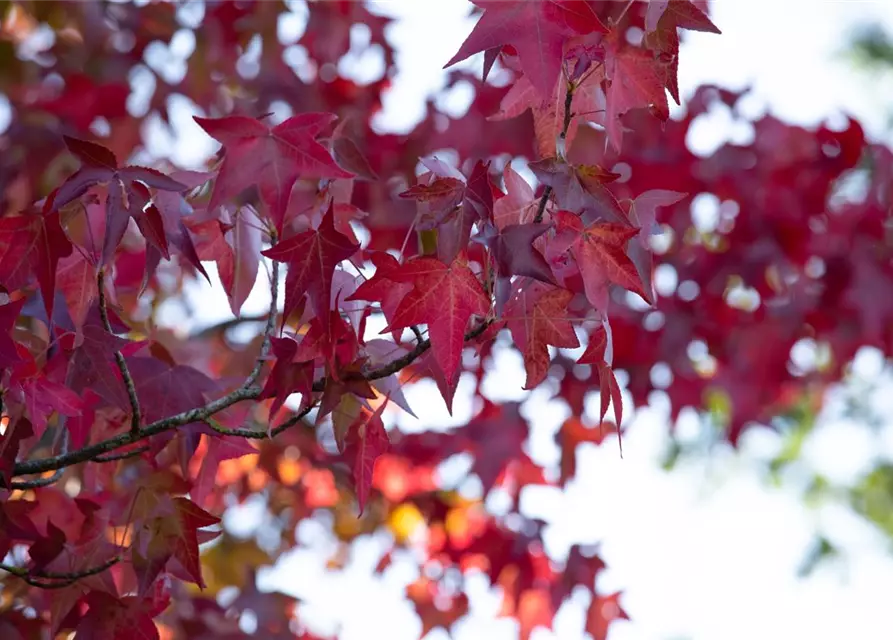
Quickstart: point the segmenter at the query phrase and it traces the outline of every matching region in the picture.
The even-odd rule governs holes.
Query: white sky
[[[889,605],[880,599],[893,592],[893,560],[884,553],[882,538],[843,509],[805,510],[794,488],[770,490],[754,471],[754,460],[770,454],[779,445],[775,437],[762,431],[745,436],[739,456],[721,446],[709,459],[685,463],[669,474],[657,465],[666,444],[666,408],[658,401],[652,409],[626,412],[625,459],[619,460],[615,440],[599,449],[586,445],[578,453],[577,477],[565,493],[545,489],[525,495],[525,508],[551,522],[546,539],[549,551],[559,555],[573,542],[602,542],[602,554],[610,568],[600,584],[603,591],[624,590],[622,603],[634,621],[614,625],[609,640],[770,640],[852,638],[870,640],[890,637]],[[777,0],[722,0],[713,3],[713,19],[724,35],[689,34],[680,57],[680,86],[684,98],[700,83],[712,82],[735,88],[753,84],[756,96],[748,101],[748,115],[757,116],[768,105],[772,113],[790,122],[812,125],[845,109],[860,119],[874,136],[890,138],[883,127],[893,108],[893,84],[858,74],[838,58],[850,26],[879,20],[893,29],[893,2]],[[364,541],[346,573],[337,576],[324,571],[325,550],[333,547],[318,524],[307,523],[301,534],[308,548],[289,554],[267,578],[270,585],[307,599],[305,613],[345,640],[385,637],[395,640],[418,638],[419,630],[410,605],[399,598],[399,591],[416,576],[399,563],[381,579],[369,575],[382,541]],[[442,64],[451,57],[471,27],[465,0],[395,1],[375,3],[404,19],[389,33],[399,52],[400,76],[385,102],[386,113],[379,125],[404,129],[421,116],[424,96],[443,86]],[[859,426],[831,419],[806,452],[812,465],[838,479],[853,478],[878,448],[893,459],[893,437],[889,425],[880,446]],[[471,617],[457,629],[456,638],[515,638],[517,632],[509,620],[496,621],[497,601],[478,580],[475,584]],[[844,546],[846,565],[830,564],[805,580],[794,575],[816,527]],[[541,463],[555,463],[557,454],[550,438],[565,415],[541,400],[530,402],[529,411],[535,425],[530,452]],[[425,408],[424,425],[458,423],[471,415],[460,390],[452,420],[428,386],[419,385],[407,394],[411,405]],[[698,125],[689,142],[704,153],[730,135],[744,142],[748,127],[718,113]],[[505,352],[488,386],[504,397],[523,398],[520,358]],[[586,601],[560,611],[553,631],[538,630],[534,638],[580,638]],[[196,291],[205,324],[230,316],[220,287]],[[191,138],[189,145],[178,148],[177,159],[188,165],[213,149]],[[243,311],[263,311],[270,300],[263,285],[254,291]],[[233,528],[252,529],[251,505],[226,518]],[[858,369],[868,375],[881,369],[877,355],[866,354]],[[190,114],[183,110],[174,116],[184,134],[190,126]],[[681,433],[698,438],[697,420],[682,424]],[[881,415],[890,415],[890,401],[878,399]],[[418,423],[402,415],[399,424],[418,429]],[[374,67],[374,59],[356,62]],[[479,70],[478,57],[468,64]]]

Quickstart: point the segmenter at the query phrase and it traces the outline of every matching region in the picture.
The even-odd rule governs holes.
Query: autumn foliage
[[[523,515],[519,499],[526,485],[563,486],[574,477],[578,446],[616,442],[625,417],[659,391],[669,399],[674,419],[683,407],[713,411],[733,445],[749,424],[768,424],[836,379],[862,344],[890,350],[893,298],[881,295],[893,278],[887,245],[893,159],[888,150],[867,143],[857,122],[805,131],[766,116],[753,123],[754,140],[697,157],[685,145],[692,122],[712,109],[735,110],[741,95],[706,86],[684,101],[676,84],[680,34],[689,29],[717,33],[704,1],[474,0],[479,21],[451,60],[430,60],[432,71],[483,54],[483,71],[450,70],[447,85],[472,87],[475,99],[460,118],[428,104],[426,117],[407,134],[382,133],[373,124],[396,63],[385,33],[389,20],[352,1],[309,2],[306,27],[296,41],[277,36],[277,20],[290,9],[278,2],[204,1],[199,12],[170,4],[1,2],[0,89],[8,100],[12,119],[0,138],[0,483],[0,544],[5,572],[0,590],[0,630],[5,638],[171,638],[313,638],[295,598],[258,590],[255,573],[298,544],[298,524],[325,514],[344,549],[361,535],[386,529],[394,544],[375,570],[386,573],[397,551],[411,549],[425,571],[405,589],[426,631],[449,627],[469,610],[462,577],[480,571],[503,593],[503,615],[517,619],[521,638],[544,625],[579,586],[591,595],[585,630],[598,640],[625,614],[618,594],[601,591],[596,580],[605,565],[594,550],[575,546],[561,559],[545,554],[542,522]],[[558,468],[538,463],[525,446],[531,427],[518,404],[487,399],[481,386],[498,349],[513,349],[523,358],[527,390],[546,389],[569,416],[554,438],[561,454]],[[171,104],[186,98],[196,107],[188,134],[220,142],[220,152],[200,169],[185,169],[146,150],[145,127],[173,121]],[[234,319],[191,334],[165,322],[165,310],[189,297],[183,287],[199,279],[223,285]],[[451,408],[462,379],[472,384],[476,413],[466,425],[447,431],[425,430],[425,407],[409,405],[404,389],[431,380]],[[260,495],[279,532],[275,543],[237,538],[219,525],[225,508]],[[338,72],[359,23],[384,59],[386,74],[362,85]],[[177,78],[162,70],[158,52],[186,31],[195,43]],[[476,496],[443,479],[440,464],[464,454],[481,489]],[[790,365],[791,347],[809,339],[831,354],[808,371]],[[274,303],[263,317],[241,312],[260,275]],[[419,418],[411,435],[391,425],[396,411]],[[712,205],[713,218],[693,224],[692,205]],[[484,501],[499,490],[510,505],[496,514]],[[256,615],[256,630],[239,627],[244,612]],[[671,120],[668,94],[685,112]],[[592,393],[597,400],[594,414],[583,406]],[[132,96],[151,87],[142,105]],[[236,597],[216,598],[228,586]]]

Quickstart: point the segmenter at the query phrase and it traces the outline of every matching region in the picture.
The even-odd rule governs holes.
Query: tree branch
[[[224,427],[210,416],[203,421],[216,432],[224,436],[243,437],[249,439],[271,439],[297,424],[312,411],[316,403],[313,403],[289,418],[277,427],[267,431],[262,430],[241,428],[235,429],[231,429]]]
[[[133,379],[130,373],[123,354],[119,351],[115,351],[114,355],[125,385],[131,407],[131,432],[135,433],[139,432],[141,420],[141,411]],[[101,319],[105,329],[111,334],[114,335],[108,315],[107,306],[104,288],[104,272],[101,268],[97,276],[98,294],[98,302]]]
[[[566,142],[567,134],[572,118],[572,113],[571,108],[576,85],[568,80],[564,103],[563,126],[559,138],[562,144]],[[552,186],[546,186],[540,199],[533,222],[537,224],[542,222],[546,206],[549,199],[553,192]],[[564,155],[563,153],[558,155]]]
[[[120,557],[116,556],[97,566],[74,572],[64,573],[45,571],[33,571],[23,568],[0,563],[0,569],[5,571],[21,579],[28,584],[35,587],[45,589],[56,589],[66,587],[81,579],[102,573],[120,561]]]
[[[154,422],[135,431],[120,434],[72,452],[42,459],[20,462],[15,465],[12,475],[16,476],[42,473],[97,459],[103,455],[158,434],[195,422],[202,422],[217,413],[241,401],[257,399],[261,393],[261,388],[244,385],[205,405]],[[405,368],[431,348],[430,339],[425,339],[407,354],[381,367],[362,373],[345,376],[345,380],[374,380],[384,378]],[[492,324],[492,320],[487,320],[465,334],[465,340],[470,341],[479,336]],[[269,432],[272,437],[290,427],[301,418],[294,417]],[[313,382],[312,391],[323,392],[327,383],[327,377]],[[108,462],[113,457],[107,456],[101,459]],[[238,433],[244,437],[257,437]],[[137,454],[130,452],[125,457]],[[253,434],[252,430],[244,430]]]
[[[91,459],[92,461],[102,463],[112,462],[136,457],[149,450],[149,445],[143,445],[132,450],[121,452],[117,452],[106,455],[98,455]]]
[[[61,477],[63,472],[63,468],[58,468],[51,476],[38,478],[33,480],[15,481],[11,481],[9,484],[9,490],[26,490],[44,487],[51,485],[58,481]]]
[[[253,323],[258,323],[265,322],[268,318],[268,314],[257,314],[253,315],[243,315],[225,320],[202,329],[190,337],[200,339],[204,339],[221,332],[223,332],[242,324]]]

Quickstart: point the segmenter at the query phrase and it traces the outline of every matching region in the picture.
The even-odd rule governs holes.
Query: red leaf
[[[619,118],[632,109],[649,108],[664,123],[669,117],[669,107],[665,92],[666,70],[658,59],[652,53],[642,49],[625,45],[617,38],[607,40],[605,68],[608,82],[606,122],[609,142],[618,152],[621,148],[623,128]]]
[[[10,335],[25,303],[25,298],[0,306],[0,370],[4,370],[8,367],[21,361],[16,348],[16,344],[12,339]]]
[[[48,318],[52,318],[55,293],[58,261],[72,253],[72,245],[61,226],[58,211],[40,212],[35,209],[30,209],[18,215],[0,217],[0,247],[4,247],[0,255],[0,283],[9,290],[20,289],[30,284],[31,278],[37,276]]]
[[[484,8],[484,13],[456,54],[444,67],[448,67],[469,57],[474,54],[505,45],[513,46],[517,50],[523,71],[537,89],[545,96],[550,95],[559,75],[564,54],[564,46],[568,39],[574,36],[608,31],[599,19],[595,7],[590,2],[582,0],[545,0],[533,2],[525,0],[476,0],[475,4]]]
[[[619,598],[621,594],[618,592],[607,596],[597,595],[593,597],[587,613],[585,629],[592,636],[593,640],[607,640],[610,626],[617,620],[629,620],[628,614],[619,606]]]
[[[331,206],[316,230],[309,230],[286,239],[261,253],[265,256],[288,265],[285,289],[285,304],[283,318],[287,318],[299,305],[304,295],[308,294],[309,299],[318,317],[329,318],[330,302],[333,273],[338,264],[352,256],[360,247],[342,234],[335,230],[333,210]]]
[[[645,17],[646,34],[662,28],[672,29],[679,28],[719,34],[722,33],[712,22],[705,13],[689,0],[651,0],[648,4]]]
[[[646,291],[635,265],[625,252],[628,241],[638,233],[638,229],[611,223],[595,223],[584,229],[579,218],[568,212],[560,212],[556,218],[561,236],[568,239],[569,247],[581,273],[587,298],[595,308],[604,311],[607,306],[607,286],[614,283],[640,295],[649,304],[654,303],[649,291]]]
[[[109,264],[126,231],[130,218],[134,219],[147,241],[158,249],[165,258],[170,258],[167,247],[168,239],[161,221],[160,214],[149,207],[150,193],[142,183],[156,189],[179,192],[186,190],[186,186],[154,169],[134,166],[119,167],[114,154],[103,146],[86,141],[64,136],[66,144],[71,152],[81,160],[83,166],[65,181],[48,201],[48,205],[55,211],[85,194],[89,188],[102,183],[107,183],[105,236],[100,266]]]
[[[545,379],[551,361],[547,345],[567,348],[579,347],[579,341],[569,317],[567,305],[574,296],[570,291],[536,282],[525,282],[521,280],[522,284],[506,307],[507,323],[517,347],[523,353],[527,377],[524,389],[533,389]]]
[[[336,115],[325,113],[305,113],[294,116],[271,128],[256,119],[243,116],[232,116],[213,119],[194,116],[194,120],[212,137],[224,146],[225,156],[216,179],[209,207],[211,211],[231,201],[248,187],[257,186],[261,200],[266,208],[266,214],[274,223],[278,231],[282,234],[285,214],[292,188],[298,178],[348,178],[353,175],[337,166],[329,153],[315,138],[336,119]]]
[[[393,320],[384,331],[393,331],[419,324],[428,324],[434,356],[442,370],[448,383],[452,383],[456,377],[464,344],[464,335],[471,315],[485,316],[490,307],[490,301],[480,283],[464,261],[458,257],[450,266],[434,258],[423,257],[414,259],[402,266],[394,276],[397,281],[412,282],[414,289],[402,299],[394,315]]]
[[[366,503],[371,485],[376,459],[387,451],[389,444],[388,436],[380,417],[383,410],[387,403],[385,399],[372,415],[361,415],[348,429],[344,442],[344,454],[351,466],[360,513],[362,514]]]

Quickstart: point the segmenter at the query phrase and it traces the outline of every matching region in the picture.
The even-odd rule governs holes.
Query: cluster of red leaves
[[[468,599],[454,575],[481,569],[504,594],[503,614],[517,619],[523,637],[545,625],[578,585],[592,594],[585,628],[598,640],[623,613],[617,597],[596,590],[602,559],[576,546],[564,561],[545,555],[541,524],[522,515],[518,500],[525,485],[562,486],[574,476],[576,448],[619,430],[624,408],[614,368],[626,370],[634,403],[647,403],[655,364],[665,363],[675,378],[666,390],[675,412],[721,390],[730,398],[732,441],[747,421],[769,421],[806,385],[833,380],[860,344],[890,348],[888,304],[874,293],[891,279],[884,224],[890,205],[890,153],[865,144],[860,129],[805,131],[763,117],[749,146],[726,145],[708,158],[695,157],[684,144],[693,119],[720,104],[733,109],[739,96],[708,88],[694,96],[682,121],[670,121],[666,91],[677,101],[678,28],[717,32],[700,0],[638,2],[477,0],[482,17],[449,65],[483,52],[484,78],[453,70],[448,84],[470,84],[476,96],[467,114],[454,120],[429,103],[425,119],[406,135],[380,134],[371,126],[395,60],[383,32],[389,21],[348,0],[309,4],[309,21],[297,42],[278,39],[279,3],[207,0],[200,23],[172,4],[15,3],[2,15],[0,87],[14,110],[0,157],[0,386],[2,399],[0,539],[5,556],[0,629],[27,638],[75,629],[79,638],[246,637],[239,616],[253,612],[259,638],[307,637],[295,599],[256,590],[255,571],[295,545],[299,522],[326,511],[342,544],[387,526],[397,548],[424,549],[425,576],[406,588],[426,630],[449,626],[468,611]],[[523,356],[527,390],[548,384],[572,414],[556,435],[561,469],[545,469],[523,451],[531,429],[516,404],[492,404],[480,392],[485,360],[505,338]],[[154,80],[145,112],[166,123],[171,98],[186,97],[205,113],[238,115],[195,118],[193,135],[203,132],[222,144],[221,155],[206,173],[146,162],[126,76],[133,68]],[[428,377],[451,407],[461,375],[471,376],[484,406],[469,423],[450,432],[402,435],[381,420],[386,405],[411,413],[402,386]],[[165,304],[182,301],[185,282],[207,278],[214,264],[236,320],[190,335],[158,325]],[[262,492],[280,542],[237,540],[216,526],[225,507]],[[364,24],[389,72],[364,86],[337,74],[356,24]],[[185,29],[196,40],[182,79],[173,81],[146,57]],[[791,345],[804,336],[828,344],[834,364],[806,374],[787,367]],[[240,314],[264,263],[271,269],[270,293],[284,297],[284,309],[259,318]],[[437,474],[441,462],[468,454],[483,495],[465,498]],[[712,194],[735,210],[709,232],[694,231],[689,206],[697,194]],[[867,156],[865,195],[836,200],[838,181]],[[53,44],[34,55],[27,45],[40,23],[54,30]],[[513,506],[498,517],[483,506],[493,490],[508,492]],[[734,287],[755,289],[760,303],[742,309],[729,295]],[[228,329],[249,321],[263,330],[245,345]],[[539,183],[535,188],[504,159],[526,158]],[[671,240],[652,256],[652,231],[660,223]],[[584,396],[600,392],[600,416],[585,416]],[[678,288],[655,280],[656,267],[676,277]],[[225,605],[214,597],[226,586],[240,593]],[[257,63],[246,62],[251,41],[262,43]],[[270,120],[283,103],[296,115]],[[586,347],[575,361],[557,350]],[[299,69],[289,65],[298,51],[309,61]],[[458,164],[444,162],[444,148],[456,152]],[[390,552],[377,569],[389,571]]]

